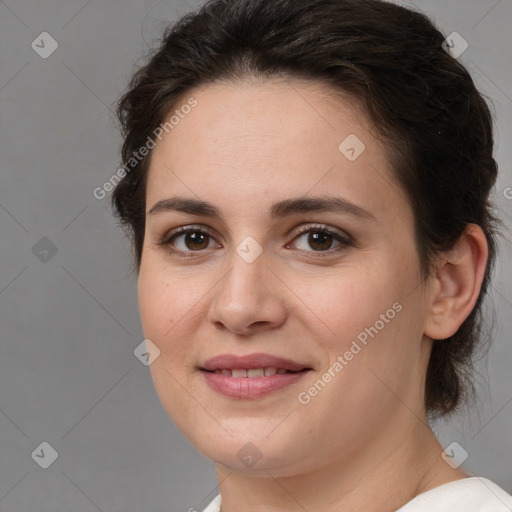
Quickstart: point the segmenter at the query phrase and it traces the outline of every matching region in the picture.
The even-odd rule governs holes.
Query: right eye
[[[205,249],[212,248],[220,244],[214,244],[214,246],[210,246],[210,242],[214,242],[213,236],[209,231],[202,227],[192,226],[182,226],[166,234],[158,241],[158,245],[163,246],[173,253],[185,256],[194,256],[190,253],[200,252]]]

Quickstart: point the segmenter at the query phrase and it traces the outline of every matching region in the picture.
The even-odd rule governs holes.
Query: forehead
[[[169,117],[192,98],[197,102],[193,109],[183,109],[178,121],[153,150],[147,184],[147,209],[167,195],[213,196],[222,207],[241,210],[245,205],[261,210],[265,197],[269,203],[291,196],[323,195],[335,192],[350,197],[353,202],[371,204],[376,214],[403,197],[394,181],[385,153],[380,143],[370,132],[371,126],[357,104],[347,96],[345,100],[321,83],[287,79],[213,84],[190,90],[175,106]]]

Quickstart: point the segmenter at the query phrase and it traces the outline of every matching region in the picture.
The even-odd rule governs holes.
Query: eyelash
[[[171,243],[177,237],[184,234],[193,233],[198,233],[205,234],[214,239],[213,233],[208,229],[202,226],[182,226],[164,235],[157,240],[157,245],[163,247],[173,255],[180,257],[194,257],[196,253],[204,252],[205,249],[193,251],[183,251],[171,248]],[[315,254],[315,257],[321,257],[328,256],[346,249],[355,246],[355,242],[349,237],[345,237],[321,224],[309,224],[302,230],[295,233],[292,240],[310,232],[326,234],[332,236],[336,241],[340,242],[340,246],[324,251],[306,251],[299,249],[302,252],[311,252]]]

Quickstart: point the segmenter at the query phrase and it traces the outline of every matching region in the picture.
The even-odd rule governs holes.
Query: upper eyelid
[[[295,236],[306,233],[310,231],[314,231],[315,229],[319,231],[324,231],[336,235],[342,239],[353,240],[349,234],[344,231],[337,228],[332,227],[328,225],[319,223],[307,223],[298,227],[289,232],[289,236],[293,236],[295,239]]]

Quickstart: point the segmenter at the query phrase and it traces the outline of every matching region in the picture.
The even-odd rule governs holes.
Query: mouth
[[[236,369],[217,369],[212,371],[208,370],[203,370],[212,373],[224,375],[229,377],[238,378],[256,378],[267,377],[279,374],[279,375],[296,373],[309,370],[310,369],[305,368],[302,370],[297,371],[293,371],[282,368],[267,367],[265,368],[258,368]]]
[[[238,356],[231,354],[222,354],[206,361],[199,369],[204,376],[207,383],[214,391],[228,397],[242,399],[257,399],[284,388],[297,382],[314,369],[310,367],[291,360],[265,354],[252,354],[244,356]]]

